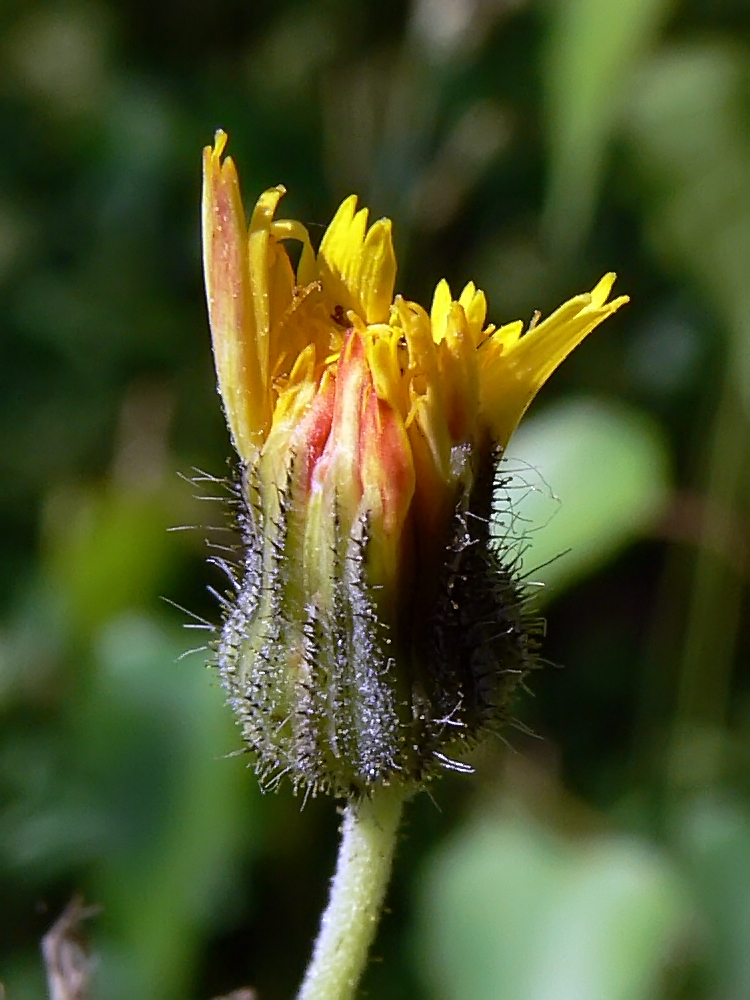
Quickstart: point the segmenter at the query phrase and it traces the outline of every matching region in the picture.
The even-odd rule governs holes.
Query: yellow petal
[[[325,290],[335,304],[342,306],[344,313],[352,309],[367,323],[383,323],[387,321],[393,294],[396,270],[396,263],[392,243],[390,220],[379,220],[367,231],[367,209],[356,211],[356,196],[351,195],[342,203],[323,237],[318,254],[318,271]]]
[[[282,185],[265,191],[259,198],[252,216],[247,247],[249,276],[255,322],[256,349],[262,384],[267,388],[270,384],[271,301],[269,290],[269,247],[273,217],[279,201],[286,191]]]
[[[588,334],[630,299],[625,295],[607,303],[606,299],[616,276],[608,273],[591,292],[571,299],[540,324],[516,340],[509,336],[500,350],[482,352],[480,383],[480,407],[492,438],[504,447],[537,392],[559,365]],[[492,340],[502,331],[497,331]]]
[[[222,163],[221,158],[227,139],[225,133],[217,131],[214,146],[205,148],[203,154],[203,185],[202,216],[204,272],[214,355],[218,382],[235,448],[244,462],[254,460],[270,421],[270,405],[258,358],[252,296],[246,258],[246,226],[235,165],[229,156]]]
[[[396,261],[392,241],[392,228],[390,219],[380,219],[373,224],[366,236],[360,260],[359,277],[359,294],[365,320],[371,324],[387,322],[390,310],[396,274]]]
[[[451,306],[446,327],[446,337],[438,347],[438,353],[441,377],[446,404],[445,418],[452,441],[457,442],[473,440],[478,398],[477,354],[463,307],[454,301]]]
[[[471,336],[476,347],[479,344],[487,313],[487,303],[485,293],[480,289],[476,289],[473,282],[469,282],[464,288],[458,301],[464,310]]]
[[[363,329],[362,334],[366,349],[368,362],[377,396],[388,403],[404,417],[407,407],[405,399],[398,344],[400,331],[385,325],[378,325]]]
[[[410,412],[406,421],[407,425],[415,424],[428,445],[433,464],[439,477],[447,480],[450,474],[451,440],[448,431],[444,387],[438,362],[438,349],[433,340],[430,319],[423,308],[415,303],[405,301],[399,296],[395,302],[398,318],[406,340],[409,357],[410,393]]]
[[[435,289],[430,314],[430,320],[432,328],[432,336],[436,344],[440,343],[445,337],[448,319],[452,301],[452,296],[448,282],[442,278]]]
[[[609,272],[602,277],[591,293],[592,304],[599,309],[606,301],[608,297],[616,279],[616,274],[613,272]]]

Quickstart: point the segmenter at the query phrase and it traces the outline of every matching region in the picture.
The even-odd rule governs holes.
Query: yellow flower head
[[[339,791],[402,775],[421,776],[463,726],[468,739],[498,711],[498,690],[529,667],[533,644],[516,642],[512,656],[494,646],[496,680],[490,684],[471,664],[479,658],[486,673],[488,655],[473,648],[485,638],[459,638],[472,624],[468,619],[437,627],[460,590],[461,540],[486,548],[482,566],[497,578],[499,556],[466,517],[489,520],[494,465],[528,406],[551,373],[587,334],[628,300],[625,296],[607,301],[615,276],[607,273],[591,292],[575,297],[525,334],[520,320],[498,327],[487,323],[485,294],[470,282],[455,300],[446,281],[439,282],[429,310],[394,294],[396,267],[389,219],[368,226],[368,214],[352,195],[341,204],[315,253],[304,225],[276,217],[283,186],[262,193],[247,226],[233,160],[223,157],[226,135],[217,131],[214,147],[204,149],[203,237],[205,277],[218,383],[234,445],[245,468],[249,559],[243,599],[226,624],[218,662],[264,774],[290,771],[295,782]],[[465,597],[487,614],[487,595],[469,589]],[[302,244],[296,271],[286,250],[289,240]],[[508,576],[502,602],[520,589]]]

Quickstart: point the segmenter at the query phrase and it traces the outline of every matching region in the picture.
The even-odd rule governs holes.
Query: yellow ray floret
[[[607,273],[590,293],[574,297],[525,334],[520,320],[498,327],[486,324],[486,296],[470,282],[455,301],[446,281],[438,283],[429,314],[419,306],[394,295],[396,264],[389,219],[382,219],[369,226],[367,209],[358,209],[355,195],[344,200],[329,226],[315,255],[306,228],[299,222],[275,218],[284,189],[279,186],[262,193],[247,227],[232,158],[222,159],[227,136],[218,131],[214,146],[204,150],[203,238],[205,275],[218,381],[235,447],[246,464],[256,463],[271,437],[278,448],[279,433],[270,434],[274,423],[283,425],[286,437],[326,378],[335,378],[346,330],[356,330],[361,340],[377,398],[386,403],[408,436],[418,464],[431,466],[423,475],[447,482],[454,473],[456,445],[504,446],[535,395],[566,356],[599,324],[628,301],[625,295],[607,302],[615,277]],[[288,239],[302,243],[302,254],[295,274],[284,244]]]
[[[504,447],[510,436],[538,391],[560,364],[585,337],[630,299],[625,295],[606,302],[616,276],[608,272],[590,293],[580,295],[570,300],[521,337],[521,323],[511,324],[490,337],[480,349],[481,385],[480,406],[493,439]]]
[[[367,231],[368,209],[356,210],[357,198],[353,194],[342,203],[322,239],[318,256],[319,276],[329,293],[346,312],[352,310],[367,323],[384,323],[388,318],[392,301],[396,270],[396,262],[391,239],[391,222],[387,219],[379,220]]]

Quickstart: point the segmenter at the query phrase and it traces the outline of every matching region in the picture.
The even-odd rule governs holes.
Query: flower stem
[[[397,832],[406,793],[404,788],[395,785],[376,788],[369,797],[349,802],[345,809],[337,867],[332,881],[328,904],[323,914],[311,961],[296,1000],[351,1000],[365,968],[369,948],[374,938],[390,875]]]

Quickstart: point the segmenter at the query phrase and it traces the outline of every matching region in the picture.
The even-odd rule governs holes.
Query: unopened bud
[[[579,342],[627,299],[606,300],[615,276],[607,274],[590,294],[578,296],[522,337],[522,323],[486,327],[485,296],[470,283],[455,301],[445,281],[438,285],[430,312],[393,294],[396,266],[388,220],[367,227],[367,213],[351,197],[341,205],[315,256],[301,224],[274,218],[282,188],[260,196],[242,253],[244,226],[234,166],[220,159],[226,138],[204,153],[204,240],[208,299],[220,391],[243,470],[245,564],[239,597],[226,618],[217,652],[218,669],[265,786],[288,776],[295,787],[347,796],[396,780],[414,787],[444,767],[469,769],[453,756],[505,721],[513,692],[536,662],[542,623],[529,609],[518,563],[490,533],[495,472],[509,437],[542,383]],[[295,274],[283,244],[287,238],[302,241],[303,254]]]

